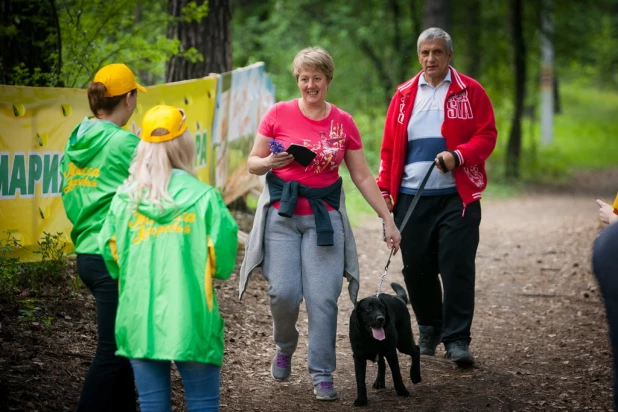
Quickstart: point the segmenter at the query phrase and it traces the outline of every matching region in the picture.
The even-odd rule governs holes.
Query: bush
[[[43,237],[38,241],[38,245],[32,252],[41,257],[39,262],[24,262],[15,256],[19,250],[25,248],[14,235],[16,231],[10,230],[5,232],[6,236],[0,239],[0,294],[9,299],[21,290],[28,289],[38,290],[44,285],[58,285],[61,281],[65,281],[68,265],[68,261],[64,249],[66,242],[62,233],[51,234],[44,231]]]
[[[6,238],[0,239],[0,295],[11,295],[17,288],[18,279],[21,277],[22,270],[22,266],[19,259],[13,256],[15,252],[21,248],[19,240],[13,235],[16,231],[10,230],[5,232],[6,234]]]

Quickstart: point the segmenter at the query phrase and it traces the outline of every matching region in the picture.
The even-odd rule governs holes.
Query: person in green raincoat
[[[197,179],[194,172],[195,141],[187,130],[184,111],[175,107],[159,105],[151,109],[144,115],[141,140],[127,182],[117,191],[99,238],[103,255],[111,276],[119,279],[119,302],[115,333],[118,348],[117,355],[129,358],[133,367],[142,412],[155,411],[171,411],[170,365],[173,360],[183,380],[189,410],[218,410],[219,402],[220,370],[224,347],[224,322],[219,313],[217,301],[213,288],[213,279],[227,280],[235,266],[238,227],[217,190]]]
[[[124,358],[115,356],[114,324],[118,300],[118,282],[110,277],[102,258],[98,243],[98,236],[117,189],[129,175],[129,167],[139,138],[132,133],[123,129],[134,112],[137,102],[137,90],[147,91],[136,82],[133,72],[124,64],[110,64],[99,70],[88,88],[88,100],[94,117],[86,117],[72,132],[66,145],[61,166],[62,177],[62,199],[67,216],[73,225],[71,236],[77,256],[77,269],[81,279],[94,295],[96,303],[98,339],[96,353],[84,382],[77,411],[137,411],[133,373],[130,363]]]

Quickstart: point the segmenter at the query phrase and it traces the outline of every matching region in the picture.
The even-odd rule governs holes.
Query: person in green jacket
[[[142,412],[155,411],[171,411],[170,365],[173,360],[183,380],[188,410],[217,411],[219,404],[220,371],[224,348],[224,322],[219,313],[217,301],[213,288],[213,279],[227,280],[235,266],[238,227],[218,191],[197,179],[194,172],[195,142],[186,128],[184,111],[175,107],[159,105],[151,109],[144,115],[141,140],[127,180],[115,196],[100,235],[101,250],[111,276],[119,279],[119,302],[115,333],[118,348],[117,355],[129,358],[133,367]]]
[[[73,226],[71,234],[77,256],[77,269],[81,279],[94,295],[96,303],[98,339],[95,357],[88,371],[79,400],[78,411],[137,411],[132,365],[126,359],[115,355],[114,325],[118,300],[118,282],[111,278],[105,266],[98,243],[98,236],[110,206],[112,199],[118,188],[128,176],[128,170],[139,138],[121,127],[127,124],[135,109],[137,102],[137,90],[147,91],[136,82],[133,72],[124,64],[110,64],[99,70],[88,88],[88,101],[94,117],[86,117],[72,132],[66,145],[61,166],[62,177],[62,199],[66,213]]]

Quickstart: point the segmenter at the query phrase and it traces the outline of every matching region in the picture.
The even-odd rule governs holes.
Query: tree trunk
[[[423,29],[434,27],[441,28],[450,34],[451,24],[451,0],[424,0],[423,15]]]
[[[523,4],[522,0],[510,0],[511,12],[511,23],[513,47],[515,70],[515,80],[514,111],[509,139],[507,148],[506,161],[506,177],[509,179],[517,179],[520,175],[520,164],[522,137],[522,130],[521,123],[524,105],[526,82],[526,50],[523,29]]]
[[[210,73],[222,73],[232,70],[231,11],[230,0],[209,0],[208,5],[208,15],[200,21],[192,21],[188,22],[180,20],[168,27],[168,38],[179,38],[183,51],[193,47],[203,56],[203,60],[193,63],[182,56],[175,56],[171,58],[166,67],[166,81],[171,82],[199,78],[206,76]],[[177,18],[181,16],[182,9],[192,0],[169,0],[168,7],[169,14]],[[204,0],[194,1],[198,6],[203,4]]]
[[[0,34],[0,84],[35,86],[61,86],[60,74],[62,62],[61,57],[61,41],[58,17],[53,0],[0,0],[0,27],[5,29]],[[20,68],[16,72],[13,68]]]

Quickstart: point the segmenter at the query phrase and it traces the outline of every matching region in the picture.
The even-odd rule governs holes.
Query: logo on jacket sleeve
[[[400,103],[399,106],[399,112],[398,117],[397,119],[398,123],[403,124],[405,116],[404,113],[405,105],[405,101],[404,97],[401,97]]]
[[[469,103],[467,91],[465,90],[452,96],[449,99],[446,106],[447,112],[447,117],[451,119],[472,119],[474,118],[470,102]]]
[[[463,169],[470,180],[473,184],[480,188],[484,186],[484,180],[483,175],[477,166],[472,166],[474,167],[463,167]]]

